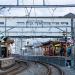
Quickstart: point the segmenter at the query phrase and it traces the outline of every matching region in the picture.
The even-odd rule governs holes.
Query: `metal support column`
[[[19,0],[17,0],[17,5],[19,5]]]
[[[7,19],[5,17],[5,38],[6,36],[6,25]]]
[[[21,42],[21,49],[20,47],[21,51],[21,56],[23,54],[22,47],[22,38],[20,38]]]
[[[73,18],[71,18],[71,34],[73,41],[74,39],[74,33],[73,22]]]
[[[43,5],[45,5],[45,0],[43,0]]]
[[[75,29],[74,31],[75,27],[73,23],[73,19],[75,18],[71,18],[71,36],[73,37],[71,37],[74,42],[75,38]],[[75,48],[74,50],[75,46],[75,43],[73,43],[72,52],[72,61],[71,59],[72,63],[71,64],[73,65],[71,66],[75,68]]]

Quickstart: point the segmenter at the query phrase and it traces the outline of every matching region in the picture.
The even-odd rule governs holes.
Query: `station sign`
[[[43,34],[46,35],[55,36],[55,34],[58,36],[63,36],[63,32],[66,32],[71,33],[71,19],[69,18],[61,18],[57,17],[53,18],[49,17],[7,17],[6,20],[3,16],[3,18],[0,18],[0,20],[3,19],[4,19],[4,21],[0,21],[0,24],[1,22],[0,26],[3,26],[1,24],[5,24],[4,25],[6,24],[6,28],[9,29],[10,28],[14,28],[12,30],[6,31],[10,34],[8,35],[16,35],[16,31],[17,32],[22,32],[22,29],[21,28],[25,29],[23,30],[24,32],[27,31],[31,32],[30,29],[32,30],[32,28],[37,28],[36,30],[34,29],[33,32],[35,30],[35,34],[37,31],[38,33],[37,37],[39,34],[39,36],[42,34],[38,32],[42,32],[43,33],[44,32],[48,32]],[[26,35],[25,34],[27,35],[28,34],[26,33],[22,35]],[[28,33],[30,34],[28,35],[34,35],[32,34]],[[15,32],[15,33],[12,33],[12,31]],[[69,35],[71,34],[67,34],[65,35]],[[29,30],[27,29],[30,28]]]

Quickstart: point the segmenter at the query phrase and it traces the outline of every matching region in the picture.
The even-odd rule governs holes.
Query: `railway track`
[[[21,72],[26,69],[27,69],[28,65],[28,63],[24,62],[16,61],[15,65],[14,65],[11,67],[4,69],[2,69],[2,73],[1,71],[0,75],[16,75],[16,74]]]
[[[48,69],[48,71],[46,75],[64,75],[64,73],[61,69],[61,68],[55,65],[50,65],[42,63],[41,64],[45,65]]]
[[[55,66],[50,66],[51,72],[50,70],[50,75],[64,75],[64,73],[59,67]]]
[[[49,65],[44,63],[36,62],[26,62],[20,61],[16,61],[15,65],[13,65],[13,67],[8,68],[10,69],[3,69],[4,73],[3,71],[0,75],[64,75],[61,73],[63,72],[59,70],[58,67],[52,66],[54,65]]]

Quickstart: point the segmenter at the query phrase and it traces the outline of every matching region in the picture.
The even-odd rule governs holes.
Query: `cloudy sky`
[[[4,9],[0,10],[0,15],[5,15],[6,16],[7,15],[7,16],[12,16],[13,15],[13,16],[16,16],[17,15],[17,16],[25,16],[28,15],[28,12],[30,12],[30,16],[62,16],[66,14],[71,12],[71,13],[75,13],[75,8],[73,7],[73,8],[35,8],[35,9],[33,8],[33,9],[30,9],[30,8],[29,9],[26,9],[26,8],[18,8],[17,10],[16,8],[6,8],[6,9],[4,8]],[[62,4],[75,4],[75,0],[45,0],[45,3],[47,6],[48,4],[51,5],[51,4],[56,4],[56,5],[59,5],[60,4],[62,5]],[[43,4],[43,0],[18,0],[20,5],[27,5],[27,4],[32,4],[33,5],[33,4],[35,5],[38,4],[39,6],[40,4],[42,5]],[[17,4],[17,0],[0,0],[0,5],[9,5],[10,3],[11,5],[16,5]],[[43,12],[45,11],[45,14]],[[60,12],[62,12],[60,13]],[[31,11],[31,12],[30,11]]]
[[[45,0],[46,4],[74,4],[75,2],[75,0]],[[22,4],[23,1],[25,5],[26,4],[33,4],[33,1],[34,1],[35,4],[42,4],[42,1],[44,0],[18,0],[20,3],[18,4]],[[16,4],[17,2],[17,0],[4,0],[0,0],[0,4]]]

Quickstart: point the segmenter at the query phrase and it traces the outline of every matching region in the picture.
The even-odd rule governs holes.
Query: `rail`
[[[44,60],[44,58],[43,59],[44,61],[42,61],[41,59],[39,59],[39,57],[36,57],[33,60],[32,57],[29,58],[29,57],[28,58],[26,57],[26,59],[24,59],[25,56],[22,56],[20,55],[20,56],[18,56],[18,58],[14,57],[19,60],[22,60],[22,61],[27,61],[28,63],[29,61],[36,62],[36,63],[40,63],[46,65],[48,68],[49,69],[49,74],[46,75],[53,75],[51,74],[51,67],[50,66],[51,66],[57,69],[59,73],[59,75],[64,75],[64,73],[63,70],[60,67],[59,65],[56,64],[53,64],[49,62]],[[19,58],[19,59],[18,58]],[[59,58],[58,59],[59,59]],[[48,59],[47,59],[48,60]]]

